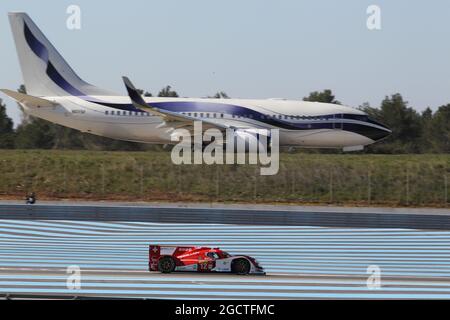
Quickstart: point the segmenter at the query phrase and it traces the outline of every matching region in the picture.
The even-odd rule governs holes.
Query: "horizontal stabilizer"
[[[24,104],[29,107],[53,107],[57,105],[57,104],[51,101],[37,97],[17,92],[12,90],[4,89],[0,89],[3,93],[12,98],[18,102]]]

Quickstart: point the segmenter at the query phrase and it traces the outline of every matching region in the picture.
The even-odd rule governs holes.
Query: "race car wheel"
[[[236,274],[244,275],[249,273],[251,268],[249,261],[245,259],[235,259],[237,260],[233,260],[231,267],[231,271]]]
[[[175,269],[175,262],[173,258],[168,256],[166,257],[162,257],[158,262],[158,270],[163,273],[170,273],[174,271]]]

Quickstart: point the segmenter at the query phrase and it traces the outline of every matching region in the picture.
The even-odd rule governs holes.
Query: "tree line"
[[[380,106],[374,107],[365,102],[359,108],[373,118],[392,129],[392,135],[382,141],[368,147],[364,152],[388,154],[405,153],[450,153],[450,104],[440,106],[434,113],[429,107],[420,113],[408,105],[400,94],[396,93],[384,98]],[[23,121],[15,130],[12,119],[6,115],[6,106],[0,98],[0,149],[72,149],[137,151],[158,149],[162,146],[153,146],[139,143],[120,141],[81,132],[40,119],[23,114]],[[331,90],[326,90],[312,92],[302,100],[339,104]],[[179,97],[178,93],[168,85],[159,91],[157,97]],[[225,99],[229,97],[225,92],[220,91],[209,98]],[[150,92],[140,90],[141,94],[148,96],[153,96]],[[19,88],[20,92],[26,93],[26,89],[23,85]],[[332,152],[341,152],[337,150]]]

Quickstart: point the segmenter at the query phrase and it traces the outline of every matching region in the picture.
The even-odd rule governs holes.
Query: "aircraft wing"
[[[154,115],[159,116],[165,120],[167,126],[170,127],[180,128],[181,127],[194,127],[194,121],[202,121],[202,127],[204,131],[210,128],[215,128],[223,131],[231,127],[206,120],[188,116],[155,107],[151,106],[151,104],[147,104],[144,100],[141,95],[127,77],[122,77],[129,96],[132,102],[134,107],[143,111]]]
[[[57,105],[57,104],[51,101],[37,97],[21,93],[20,93],[16,91],[5,89],[0,89],[3,93],[12,98],[18,102],[24,104],[29,107],[53,107]]]

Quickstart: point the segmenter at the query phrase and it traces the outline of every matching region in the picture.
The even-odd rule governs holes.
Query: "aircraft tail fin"
[[[9,18],[23,76],[26,89],[30,95],[39,97],[46,96],[65,96],[69,95],[78,96],[107,95],[115,95],[115,94],[105,90],[100,89],[82,80],[69,65],[45,36],[26,13],[19,12],[9,13]]]

